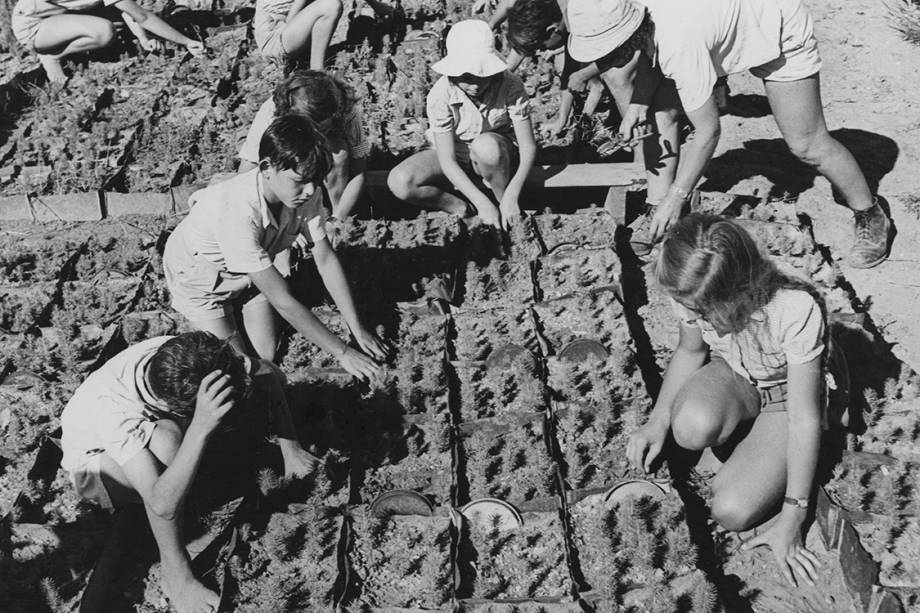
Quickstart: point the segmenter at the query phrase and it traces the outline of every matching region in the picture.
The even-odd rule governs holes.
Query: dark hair
[[[353,91],[346,83],[328,73],[321,71],[300,69],[292,72],[275,88],[273,95],[276,116],[288,114],[300,114],[310,119],[317,125],[328,119],[332,119],[330,132],[338,132],[343,129],[345,117],[350,113],[356,101]]]
[[[272,166],[279,170],[294,169],[305,179],[321,184],[324,178],[332,166],[332,157],[326,139],[316,128],[311,120],[301,115],[287,114],[275,118],[263,134],[259,146],[259,160],[268,158]]]
[[[549,37],[548,28],[557,23],[563,18],[556,0],[517,0],[509,9],[507,14],[508,30],[507,36],[509,43],[513,49],[522,55],[529,56],[536,52],[546,41]]]
[[[230,382],[234,389],[234,399],[238,400],[250,384],[242,356],[236,353],[228,341],[221,341],[213,334],[201,331],[182,333],[163,343],[152,356],[148,365],[146,377],[152,393],[176,414],[187,417],[193,414],[200,385],[205,376],[218,369],[230,377]]]
[[[815,299],[824,315],[826,306],[818,291],[808,282],[780,271],[772,260],[763,256],[756,242],[746,230],[738,224],[721,216],[702,214],[690,214],[677,222],[670,230],[665,238],[655,271],[657,284],[678,302],[696,311],[721,334],[739,332],[749,325],[752,314],[766,306],[780,289],[792,289],[805,291]]]

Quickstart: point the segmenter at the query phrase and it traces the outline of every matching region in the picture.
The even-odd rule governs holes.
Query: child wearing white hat
[[[530,101],[521,78],[509,71],[505,62],[495,53],[493,32],[484,20],[465,20],[454,25],[446,37],[447,55],[431,67],[442,75],[427,95],[428,139],[433,148],[416,153],[395,167],[388,176],[388,186],[398,198],[426,209],[440,210],[459,215],[478,214],[486,224],[507,228],[520,216],[519,197],[526,178],[534,163],[537,147],[530,118]]]

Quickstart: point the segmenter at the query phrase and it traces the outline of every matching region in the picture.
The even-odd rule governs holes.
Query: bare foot
[[[54,56],[43,54],[38,55],[41,64],[45,70],[50,82],[61,84],[65,83],[67,79],[59,59]]]
[[[179,613],[213,613],[217,611],[220,601],[219,595],[208,589],[189,573],[178,573],[174,575],[163,567],[163,587],[173,608]]]

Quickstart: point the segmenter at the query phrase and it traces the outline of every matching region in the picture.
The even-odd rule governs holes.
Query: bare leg
[[[54,82],[62,82],[66,80],[61,64],[60,59],[68,55],[102,48],[110,44],[114,37],[114,26],[109,20],[96,16],[73,14],[63,14],[45,18],[41,21],[34,42],[36,51],[49,79]]]
[[[191,321],[190,323],[195,329],[211,333],[223,340],[229,340],[232,346],[240,353],[244,355],[248,353],[244,340],[241,335],[233,318],[225,316],[220,318],[202,321]]]
[[[244,327],[249,340],[259,357],[270,362],[274,361],[280,333],[277,314],[273,306],[266,300],[250,301],[242,309]]]
[[[426,209],[439,210],[462,216],[466,215],[468,209],[466,201],[448,192],[452,187],[443,174],[435,150],[425,150],[411,156],[392,169],[387,178],[388,187],[397,198]]]
[[[341,0],[314,0],[306,6],[284,26],[281,36],[282,45],[287,53],[292,56],[302,56],[309,46],[310,58],[310,68],[316,70],[324,70],[326,51],[343,9]]]
[[[327,174],[324,181],[331,201],[333,212],[337,217],[342,217],[337,214],[341,198],[350,179],[349,172],[349,152],[347,146],[343,146],[332,152],[333,165],[331,169]]]
[[[472,142],[470,146],[470,159],[475,173],[480,176],[493,193],[496,199],[500,203],[511,177],[511,144],[508,139],[498,134],[488,132],[479,135]]]
[[[844,198],[851,209],[858,211],[867,210],[873,206],[873,198],[862,172],[852,154],[838,141],[831,136],[827,129],[821,100],[819,74],[791,82],[764,81],[765,90],[776,122],[789,148],[797,158],[813,167],[831,182],[833,186]]]

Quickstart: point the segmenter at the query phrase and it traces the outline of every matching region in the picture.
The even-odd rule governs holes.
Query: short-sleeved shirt
[[[24,16],[44,18],[69,12],[83,12],[90,11],[99,7],[112,5],[120,0],[54,0],[54,2],[46,0],[18,0],[14,9],[17,14]]]
[[[643,0],[650,12],[654,22],[658,61],[665,76],[674,80],[685,111],[690,112],[700,108],[710,95],[718,77],[751,69],[768,63],[781,56],[783,39],[783,13],[780,4],[800,5],[802,0],[708,0],[697,2],[682,0]]]
[[[282,207],[278,220],[273,216],[263,195],[261,173],[257,168],[196,192],[190,197],[190,213],[174,230],[190,253],[201,256],[222,273],[245,275],[262,271],[273,265],[276,256],[288,250],[300,233],[316,242],[326,238],[322,187],[318,185],[313,196],[297,208]]]
[[[822,355],[825,349],[825,323],[821,308],[810,294],[801,290],[780,289],[766,306],[752,315],[750,325],[742,332],[720,335],[709,323],[687,308],[672,300],[674,311],[684,325],[698,327],[704,340],[713,352],[721,356],[734,371],[759,387],[770,387],[786,382],[788,364],[804,364]]]
[[[458,87],[451,82],[447,76],[442,76],[433,86],[427,96],[427,113],[430,133],[453,132],[457,141],[469,143],[482,133],[494,132],[513,138],[513,124],[530,119],[530,101],[522,80],[519,76],[506,70],[502,74],[501,80],[489,89],[478,103],[473,101]]]
[[[276,113],[276,106],[270,97],[260,107],[249,129],[246,139],[239,152],[239,158],[257,165],[259,159],[259,147],[262,136],[275,117]],[[370,151],[370,147],[363,129],[363,123],[360,109],[356,104],[344,119],[343,134],[350,159],[359,159],[367,157]]]
[[[147,388],[144,378],[146,365],[159,347],[172,337],[164,336],[146,340],[119,353],[87,378],[76,391],[62,413],[62,467],[71,472],[83,466],[94,456],[105,453],[120,465],[124,465],[148,445],[158,420],[171,417],[168,408],[157,401]]]

